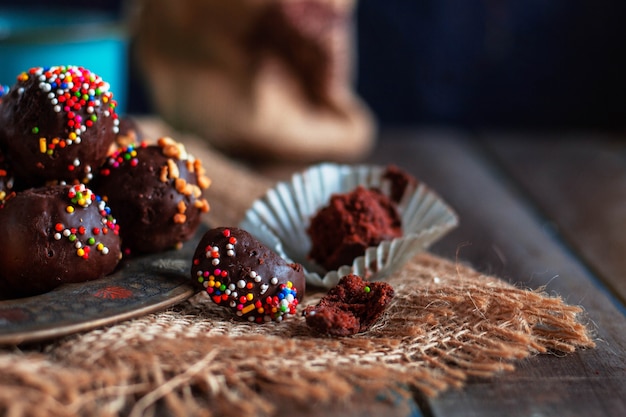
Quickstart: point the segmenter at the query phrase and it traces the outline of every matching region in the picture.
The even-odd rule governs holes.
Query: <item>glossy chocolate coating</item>
[[[305,276],[301,265],[287,262],[277,254],[244,230],[232,227],[221,227],[207,231],[199,242],[193,258],[191,272],[192,278],[198,287],[207,292],[213,302],[230,309],[238,317],[255,322],[280,321],[285,317],[295,314],[296,307],[305,293]]]
[[[72,66],[68,67],[34,68],[19,75],[17,82],[2,99],[0,110],[0,144],[14,167],[16,179],[21,188],[40,186],[53,181],[88,181],[96,168],[102,164],[117,134],[118,122],[114,101],[106,83],[87,69]]]
[[[21,191],[6,200],[0,211],[0,278],[16,292],[26,295],[43,293],[65,283],[82,282],[99,278],[114,271],[121,257],[120,238],[118,234],[118,227],[105,204],[96,197],[91,191],[83,186],[71,186],[55,185]],[[78,194],[72,191],[79,190]]]
[[[202,213],[208,211],[208,204],[202,196],[202,189],[208,187],[201,166],[183,154],[166,155],[168,146],[178,149],[176,143],[170,139],[161,139],[158,145],[148,145],[144,143],[137,146],[129,145],[121,148],[111,156],[100,170],[92,185],[96,193],[106,199],[121,227],[122,244],[131,254],[152,253],[175,248],[192,237],[200,224]]]

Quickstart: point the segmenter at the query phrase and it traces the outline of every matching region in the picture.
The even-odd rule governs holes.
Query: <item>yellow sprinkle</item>
[[[47,149],[47,147],[46,138],[40,138],[39,141],[39,148],[41,153],[46,153]]]
[[[68,206],[67,205],[66,210],[69,213],[73,213],[74,211],[74,207],[72,206]]]
[[[98,243],[96,247],[97,249],[97,250],[101,251],[104,247],[104,246],[102,243]]]
[[[252,300],[254,297],[252,293],[248,293],[246,296],[246,297],[248,300]]]
[[[77,255],[82,257],[85,254],[84,249],[81,248],[77,250]]]
[[[249,304],[246,306],[241,310],[243,314],[246,314],[255,309],[255,308],[254,304]]]
[[[287,285],[288,288],[292,288],[293,285],[291,281],[288,281],[286,285]]]
[[[77,136],[75,132],[70,132],[69,136],[68,134],[69,139],[73,139],[72,140],[76,139]]]

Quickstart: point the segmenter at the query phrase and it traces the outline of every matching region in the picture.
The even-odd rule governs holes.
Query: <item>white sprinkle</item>
[[[234,249],[234,245],[233,245],[229,243],[225,246],[227,249]]]
[[[246,284],[247,283],[243,280],[239,280],[237,283],[237,287],[241,289],[244,288],[245,288]]]
[[[278,282],[278,281],[277,277],[273,277],[270,282],[272,285],[276,285]]]
[[[216,266],[219,265],[220,261],[219,258],[213,258],[212,261],[212,265]]]
[[[236,307],[237,303],[236,305],[236,301],[232,300],[234,301],[229,302],[231,303],[229,304],[231,308],[232,308]]]
[[[53,110],[57,113],[61,112],[61,108],[60,105],[55,105],[53,108]]]
[[[68,237],[71,233],[69,229],[66,229],[62,231],[63,235],[63,236]]]
[[[204,281],[203,284],[203,285],[206,289],[209,285],[209,282],[208,281]]]
[[[59,233],[55,233],[54,235],[54,239],[56,240],[60,240],[62,237],[63,236]]]
[[[228,290],[234,291],[236,288],[235,284],[231,283],[230,283],[228,287],[230,289]]]
[[[249,275],[251,278],[255,278],[257,275],[256,271],[251,271],[250,270]]]
[[[226,254],[231,257],[235,255],[235,254],[234,250],[228,250]]]
[[[102,253],[106,255],[109,253],[109,249],[106,247],[105,246],[102,250]]]
[[[262,283],[261,288],[260,294],[262,295],[268,290],[269,286],[268,284],[263,284]]]
[[[253,316],[249,316],[248,319],[248,321],[253,322],[255,319],[255,317]]]
[[[74,245],[76,249],[80,249],[82,247],[82,243],[80,241],[76,241],[75,245]]]

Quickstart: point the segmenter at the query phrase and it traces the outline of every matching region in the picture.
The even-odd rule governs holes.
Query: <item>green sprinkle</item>
[[[364,290],[367,294],[368,293],[371,291],[371,288],[368,286],[365,286]]]
[[[36,127],[33,127],[31,130],[31,131],[33,134],[37,134],[39,133],[39,129],[36,125]]]

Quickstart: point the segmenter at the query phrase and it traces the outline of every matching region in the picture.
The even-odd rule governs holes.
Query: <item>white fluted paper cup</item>
[[[328,271],[308,257],[311,247],[311,241],[306,231],[312,218],[320,209],[328,204],[332,194],[350,192],[360,185],[366,188],[377,188],[389,196],[392,183],[383,177],[386,167],[373,165],[346,165],[331,163],[322,163],[311,167],[303,172],[294,174],[290,181],[280,182],[252,204],[239,226],[273,249],[287,261],[303,264],[308,285],[329,288],[334,287],[342,276],[353,273],[372,281],[383,280],[397,270],[418,253],[426,249],[458,224],[458,216],[440,197],[421,181],[415,186],[408,186],[397,208],[401,217],[403,236],[382,242],[377,246],[366,249],[365,254],[354,259],[353,264],[341,266],[336,270]]]

